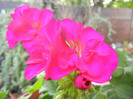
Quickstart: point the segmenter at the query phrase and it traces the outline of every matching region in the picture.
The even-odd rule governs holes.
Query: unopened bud
[[[78,74],[76,78],[74,80],[74,84],[77,88],[81,90],[85,90],[89,88],[91,85],[91,81],[90,81],[85,78],[80,74]]]

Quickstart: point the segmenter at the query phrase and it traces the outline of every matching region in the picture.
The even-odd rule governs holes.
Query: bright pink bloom
[[[45,9],[43,10],[39,10],[35,8],[29,8],[29,5],[24,5],[26,6],[19,7],[15,9],[15,13],[11,15],[13,19],[8,26],[7,37],[7,39],[9,44],[9,48],[11,49],[16,45],[18,41],[22,41],[23,45],[26,49],[30,48],[32,46],[31,42],[32,40],[36,40],[37,42],[39,41],[41,36],[44,35],[42,31],[43,28],[45,28],[46,24],[50,21],[53,15],[53,13],[49,10]],[[30,41],[30,45],[28,44]]]
[[[46,79],[50,78],[54,80],[57,80],[64,77],[65,76],[74,71],[76,71],[77,67],[75,66],[74,65],[73,60],[75,57],[73,54],[74,50],[70,49],[68,45],[66,43],[62,34],[61,32],[60,34],[56,39],[55,45],[52,50],[50,56],[49,63],[46,68]]]
[[[79,71],[83,75],[81,75],[76,78],[75,79],[75,84],[78,88],[79,83],[76,83],[78,81],[82,81],[81,79],[82,77],[94,82],[101,83],[108,81],[109,81],[112,73],[117,67],[118,63],[118,57],[114,49],[113,49],[102,40],[104,40],[104,36],[100,34],[92,28],[90,27],[84,28],[80,21],[77,25],[73,20],[67,19],[65,19],[60,22],[56,19],[51,20],[53,14],[50,10],[44,9],[46,10],[39,10],[35,8],[29,8],[29,5],[24,5],[26,6],[19,7],[15,9],[15,13],[10,16],[14,19],[9,23],[7,34],[6,34],[9,46],[10,50],[11,49],[20,41],[22,41],[22,43],[25,49],[27,49],[30,56],[26,63],[29,64],[26,69],[25,72],[25,77],[28,81],[34,77],[38,74],[45,70],[46,72],[46,79],[50,78],[54,80],[57,80],[65,76],[74,71]],[[83,87],[78,89],[82,89],[86,86],[81,86]]]
[[[80,74],[78,74],[76,78],[74,80],[74,84],[77,88],[81,90],[85,90],[91,87],[91,82],[85,78]]]
[[[8,28],[6,35],[9,46],[9,49],[12,49],[18,42],[13,35],[13,30],[12,32],[9,28],[10,28],[12,24],[12,20],[8,26]],[[15,18],[20,17],[23,13],[24,10],[29,8],[29,5],[27,4],[21,7],[19,7],[15,9],[15,13],[10,15],[12,16],[11,17],[15,20]]]
[[[75,70],[76,70],[82,73],[82,76],[86,78],[90,81],[101,83],[109,81],[112,73],[117,67],[118,63],[118,58],[117,54],[114,49],[113,49],[102,40],[104,40],[104,36],[95,31],[94,29],[90,27],[84,28],[82,24],[79,22],[77,25],[73,20],[67,19],[65,19],[61,21],[61,28],[66,40],[70,45],[71,46],[70,48],[67,44],[66,45],[64,40],[60,41],[62,44],[58,42],[58,44],[60,44],[61,45],[54,49],[53,54],[51,54],[52,60],[51,58],[51,63],[49,67],[46,68],[47,76],[50,76],[53,80],[57,80],[65,76],[69,73]]]
[[[44,28],[43,33],[46,35],[43,35],[43,36],[39,38],[40,42],[36,43],[33,41],[31,41],[31,43],[35,43],[29,48],[28,49],[28,53],[30,56],[26,62],[28,64],[30,64],[26,67],[25,72],[25,79],[28,80],[32,79],[34,77],[43,71],[46,70],[46,66],[49,65],[50,55],[51,57],[51,51],[55,44],[55,41],[58,36],[60,32],[60,25],[57,19],[54,19],[52,20],[47,24],[45,30]]]

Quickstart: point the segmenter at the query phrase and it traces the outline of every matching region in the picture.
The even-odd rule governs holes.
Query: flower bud
[[[85,78],[80,74],[78,74],[76,78],[74,80],[74,84],[77,88],[81,90],[85,90],[89,88],[91,85],[91,81],[90,81]]]

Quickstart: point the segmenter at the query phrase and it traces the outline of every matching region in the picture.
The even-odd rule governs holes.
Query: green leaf
[[[124,73],[124,69],[122,68],[117,68],[112,74],[112,76],[117,77],[122,76]]]
[[[102,86],[100,89],[101,93],[107,93],[105,92],[112,88],[112,86],[110,85],[105,85],[107,86]]]
[[[126,54],[126,52],[117,50],[116,51],[118,55],[119,61],[118,66],[124,67],[128,65]]]
[[[59,95],[60,97],[60,92],[56,92],[56,93],[53,97],[53,99],[58,99]]]
[[[27,87],[28,93],[32,93],[36,91],[37,90],[38,90],[42,87],[44,78],[40,78],[32,87]]]
[[[6,96],[8,92],[8,91],[4,92],[0,92],[0,99],[4,99]]]
[[[111,78],[110,82],[112,85],[112,91],[113,89],[116,93],[117,94],[121,96],[130,98],[133,97],[133,72],[128,72],[120,79],[117,78],[119,77],[112,77],[112,80]]]
[[[52,99],[52,96],[51,96],[47,93],[40,95],[39,99]]]
[[[129,98],[125,98],[125,97],[114,94],[113,94],[108,98],[111,99],[127,99]]]
[[[92,84],[91,86],[88,90],[90,93],[95,94],[96,91],[94,87],[93,86]]]
[[[97,93],[95,99],[108,99],[107,96],[103,95],[105,94]]]
[[[93,94],[89,93],[88,92],[88,96],[84,95],[82,95],[82,98],[85,99],[94,99],[93,96]]]
[[[46,90],[48,94],[53,96],[54,94],[55,96],[57,85],[57,81],[51,80],[47,81],[44,81],[44,85],[42,87],[39,91],[40,92],[46,92]]]

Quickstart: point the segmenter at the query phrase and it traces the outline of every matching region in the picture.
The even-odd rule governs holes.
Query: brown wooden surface
[[[114,9],[116,8],[101,8],[101,16],[110,20],[112,24],[113,28],[116,32],[116,34],[112,34],[112,36],[111,36],[113,40],[111,42],[107,37],[108,29],[107,24],[102,24],[102,27],[104,27],[104,33],[103,33],[105,36],[105,41],[108,43],[113,43],[126,41],[133,42],[133,14],[132,16],[133,12],[132,9],[120,8]],[[54,12],[54,18],[59,18],[57,19],[61,20],[65,18],[69,18],[75,20],[76,22],[81,21],[84,25],[92,16],[93,18],[94,13],[97,12],[98,8],[83,7],[73,6],[54,6],[53,10]]]

